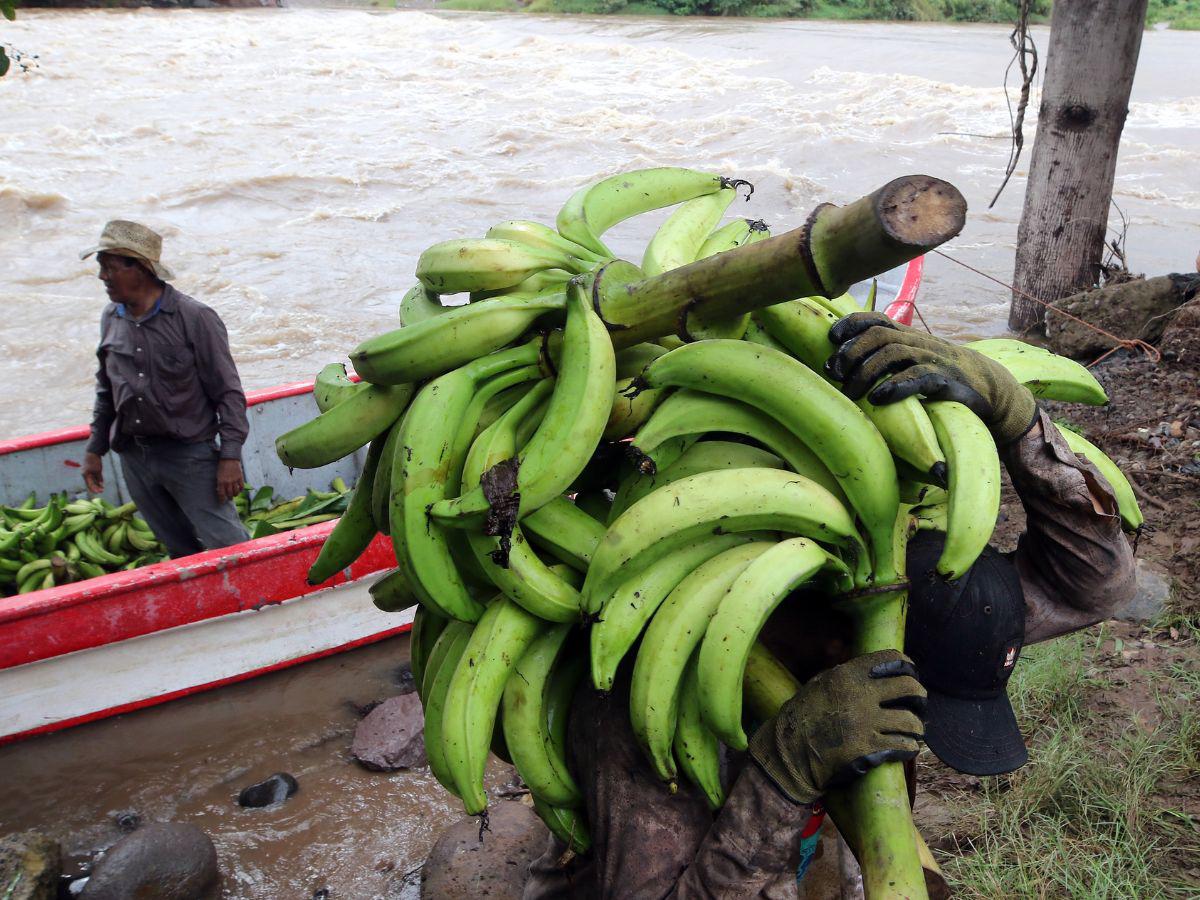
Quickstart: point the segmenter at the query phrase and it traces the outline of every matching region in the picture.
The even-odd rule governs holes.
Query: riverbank
[[[822,21],[892,21],[896,22],[1013,23],[1018,16],[1018,4],[1007,0],[441,0],[435,3],[436,8],[458,10],[605,15],[611,14],[661,16],[686,15],[737,17],[785,18]],[[1200,0],[1151,0],[1147,14],[1146,26],[1183,30],[1200,30]],[[1050,17],[1050,0],[1035,0],[1030,18],[1032,24],[1047,24]],[[374,5],[391,5],[385,0],[373,0]],[[391,0],[397,5],[408,5],[402,0]]]
[[[954,772],[923,751],[916,818],[960,897],[983,899],[996,897],[1193,898],[1200,895],[1200,654],[1200,540],[1193,527],[1200,510],[1200,401],[1194,387],[1200,380],[1200,303],[1188,313],[1192,325],[1168,334],[1161,364],[1139,354],[1117,356],[1093,369],[1112,400],[1103,408],[1047,403],[1055,419],[1079,430],[1108,454],[1135,483],[1147,524],[1137,541],[1142,601],[1158,594],[1161,609],[1145,601],[1144,622],[1112,620],[1079,633],[1025,649],[1008,690],[1030,750],[1030,764],[1006,777],[981,779]],[[1011,549],[1023,528],[1023,512],[1008,490],[996,543]]]
[[[1010,0],[363,0],[359,2],[332,1],[320,3],[302,2],[303,6],[354,6],[412,8],[437,8],[455,10],[606,15],[688,15],[734,17],[790,18],[820,21],[882,21],[984,23],[1012,23],[1017,17],[1019,4]],[[17,5],[32,8],[132,8],[145,6],[159,8],[265,7],[295,5],[283,0],[25,0]],[[1200,30],[1200,0],[1151,0],[1147,14],[1146,27],[1163,27],[1179,30]],[[1051,0],[1034,0],[1030,21],[1036,25],[1049,22]]]

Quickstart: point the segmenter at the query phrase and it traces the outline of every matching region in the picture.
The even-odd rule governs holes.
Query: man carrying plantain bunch
[[[248,432],[245,397],[231,353],[224,324],[213,309],[179,292],[168,283],[174,276],[160,260],[162,237],[139,223],[117,220],[106,223],[97,246],[80,254],[82,259],[97,253],[100,278],[111,302],[102,314],[94,411],[82,474],[87,490],[99,494],[104,488],[102,457],[110,448],[118,452],[128,490],[140,513],[173,558],[243,542],[249,538],[232,502],[243,486],[241,451]]]
[[[909,546],[910,606],[906,644],[912,659],[892,650],[847,660],[852,631],[849,619],[797,598],[780,606],[762,633],[763,641],[805,684],[773,719],[758,725],[745,760],[728,760],[726,805],[713,815],[699,789],[684,781],[673,794],[658,778],[635,742],[627,714],[629,671],[624,669],[611,696],[581,689],[572,713],[568,743],[584,793],[593,850],[571,860],[557,838],[532,867],[524,898],[796,898],[843,897],[841,885],[807,891],[801,880],[818,840],[824,793],[885,762],[912,760],[922,738],[946,764],[971,774],[992,775],[1017,769],[1028,757],[1004,689],[1022,647],[1100,622],[1132,594],[1134,567],[1111,489],[1093,466],[1071,452],[1030,392],[998,364],[973,351],[898,324],[877,313],[855,313],[836,323],[829,336],[838,347],[827,368],[848,396],[883,404],[914,395],[965,403],[988,425],[1027,515],[1027,529],[1011,557],[988,549],[964,577],[949,584],[934,573],[942,537],[932,532],[916,536]]]

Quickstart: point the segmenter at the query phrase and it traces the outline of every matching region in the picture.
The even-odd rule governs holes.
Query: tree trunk
[[[1015,289],[1050,304],[1095,284],[1104,247],[1119,141],[1123,128],[1144,26],[1147,0],[1054,0],[1045,81],[1018,239],[1014,279]],[[1014,291],[1008,325],[1020,332],[1042,324],[1045,308]]]

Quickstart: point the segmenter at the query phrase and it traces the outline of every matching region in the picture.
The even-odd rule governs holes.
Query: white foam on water
[[[923,171],[954,181],[968,198],[972,212],[960,244],[964,260],[1008,279],[1027,157],[995,210],[985,210],[1008,158],[1008,142],[979,136],[1007,134],[1008,112],[999,82],[1008,51],[1006,30],[791,22],[654,20],[292,9],[196,11],[26,11],[6,29],[6,40],[41,56],[39,69],[1,79],[0,216],[9,227],[0,272],[0,298],[75,320],[51,341],[13,316],[0,325],[6,346],[26,341],[36,362],[7,357],[0,426],[9,435],[86,421],[96,320],[104,302],[93,264],[76,258],[110,217],[142,220],[165,235],[164,257],[179,274],[178,287],[217,308],[226,321],[247,388],[304,378],[395,322],[395,302],[411,284],[419,250],[438,239],[480,234],[502,218],[531,218],[551,224],[562,202],[588,180],[642,166],[683,165],[749,178],[759,189],[729,214],[766,219],[777,234],[800,225],[817,201],[847,202],[906,172]],[[1117,196],[1128,216],[1154,223],[1182,219],[1183,231],[1146,241],[1145,270],[1176,268],[1195,215],[1196,98],[1178,97],[1179,79],[1161,74],[1179,61],[1150,55],[1139,70],[1139,84],[1163,84],[1161,96],[1136,91],[1118,173]],[[928,314],[947,327],[996,334],[1005,292],[932,257],[922,301]],[[638,260],[656,216],[620,225],[612,240],[619,251]],[[35,385],[47,401],[32,417],[24,399]],[[47,376],[64,366],[82,374],[74,383]],[[1200,36],[1171,38],[1200,50]]]

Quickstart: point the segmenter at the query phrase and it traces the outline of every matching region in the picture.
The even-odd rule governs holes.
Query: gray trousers
[[[125,482],[140,513],[173,559],[246,541],[249,536],[232,502],[219,502],[216,495],[216,472],[219,453],[214,441],[189,444],[171,442],[157,442],[143,446],[134,445],[119,452]]]

